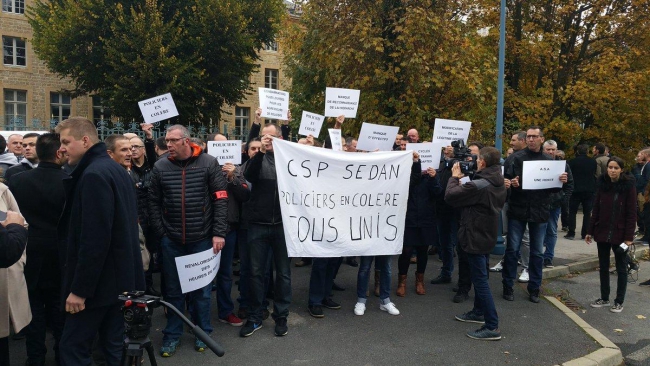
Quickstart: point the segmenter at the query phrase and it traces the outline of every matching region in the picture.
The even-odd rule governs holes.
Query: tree
[[[37,54],[53,72],[72,80],[75,89],[69,91],[72,95],[97,94],[122,118],[139,119],[141,115],[136,101],[171,92],[180,114],[179,119],[183,121],[212,118],[218,120],[223,106],[238,103],[249,89],[250,74],[257,68],[258,51],[265,44],[273,40],[284,11],[282,0],[192,0],[188,1],[150,0],[139,1],[133,0],[38,0],[28,13],[29,21],[34,30],[33,45]]]
[[[319,111],[324,110],[324,92],[326,87],[361,89],[361,98],[357,118],[344,124],[344,133],[357,134],[362,121],[399,126],[403,129],[416,127],[425,140],[430,138],[435,118],[470,120],[474,123],[472,138],[492,142],[495,110],[496,68],[496,51],[486,51],[475,29],[468,28],[463,20],[464,1],[398,0],[311,0],[303,4],[303,14],[298,24],[287,27],[284,36],[287,46],[286,61],[292,82],[290,91],[295,115],[300,115],[300,110]]]

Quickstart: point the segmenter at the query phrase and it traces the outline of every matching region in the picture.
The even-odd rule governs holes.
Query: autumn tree
[[[272,41],[284,12],[282,0],[198,0],[182,1],[160,0],[38,0],[27,14],[34,31],[33,43],[35,51],[53,72],[71,79],[74,85],[71,95],[98,94],[120,117],[140,119],[137,101],[168,92],[172,93],[182,121],[212,118],[219,119],[222,106],[237,103],[249,89],[250,74],[256,69],[259,58],[257,52],[264,44]]]
[[[650,50],[650,2],[630,0],[600,0],[580,1],[548,0],[514,0],[508,2],[508,11],[506,63],[506,120],[512,130],[534,124],[545,126],[547,138],[555,138],[568,149],[580,142],[603,142],[610,146],[613,153],[630,159],[638,149],[649,144],[650,126],[647,121],[650,114],[650,65],[647,61]],[[494,1],[478,1],[476,10],[467,17],[468,25],[478,28],[491,28],[486,42],[498,38],[498,3]]]
[[[303,4],[303,14],[298,24],[287,27],[284,36],[287,45],[286,58],[289,74],[292,79],[291,98],[295,116],[303,109],[319,113],[324,110],[324,92],[326,87],[361,89],[361,98],[357,118],[344,124],[344,133],[357,134],[362,121],[399,126],[403,129],[417,127],[423,139],[430,139],[435,118],[468,120],[474,122],[472,138],[493,142],[494,132],[496,73],[496,48],[486,50],[479,34],[463,22],[465,3],[461,1],[401,0],[310,0]]]

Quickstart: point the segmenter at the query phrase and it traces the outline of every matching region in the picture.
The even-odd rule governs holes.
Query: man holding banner
[[[272,249],[276,272],[273,317],[275,321],[275,336],[283,336],[288,333],[287,320],[291,298],[291,281],[290,262],[287,251],[280,208],[275,159],[273,145],[273,138],[282,139],[280,128],[275,124],[267,124],[262,130],[262,145],[263,151],[256,154],[248,161],[243,176],[252,184],[251,197],[248,203],[248,246],[251,273],[250,280],[250,310],[247,321],[240,331],[240,336],[247,337],[262,327],[262,305],[265,295],[264,278],[267,270],[266,265],[270,247]]]
[[[165,292],[165,300],[179,309],[183,308],[185,299],[175,258],[193,254],[204,253],[210,249],[215,254],[224,248],[227,225],[226,221],[228,197],[226,180],[215,158],[207,154],[203,154],[199,146],[190,142],[190,132],[182,125],[173,125],[167,129],[165,138],[169,154],[168,158],[158,160],[155,165],[149,189],[150,205],[150,224],[156,235],[161,238]],[[211,284],[209,283],[199,289],[189,292],[193,312],[192,319],[209,335],[213,329],[210,323]],[[169,357],[175,354],[183,331],[183,322],[175,313],[167,312],[167,325],[163,332],[163,345],[160,352],[163,357]],[[202,352],[208,347],[196,337],[194,346],[197,351]]]
[[[550,206],[552,194],[561,190],[561,188],[552,188],[524,187],[522,183],[526,174],[535,174],[535,172],[524,170],[524,163],[536,161],[550,161],[554,160],[543,152],[542,147],[544,140],[542,127],[532,126],[527,130],[526,141],[527,147],[512,155],[512,164],[506,168],[505,177],[511,181],[511,193],[508,205],[508,234],[502,274],[503,280],[503,298],[509,301],[514,301],[513,285],[517,270],[517,258],[516,254],[520,247],[524,231],[528,227],[530,235],[530,250],[528,290],[530,302],[539,303],[539,289],[541,285],[543,261],[543,245],[546,234],[546,227],[550,214]],[[554,177],[549,175],[543,180],[552,181],[558,179],[562,183],[566,183],[569,175],[565,172]]]

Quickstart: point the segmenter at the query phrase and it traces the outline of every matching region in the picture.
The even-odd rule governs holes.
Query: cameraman
[[[477,162],[477,173],[471,182],[460,185],[460,180],[463,176],[458,161],[452,168],[452,176],[447,185],[445,200],[449,205],[461,209],[461,216],[458,234],[458,244],[467,255],[470,268],[470,274],[475,293],[474,307],[470,312],[454,317],[460,321],[486,324],[480,329],[466,333],[469,338],[483,340],[500,340],[501,336],[498,326],[498,318],[488,282],[488,269],[489,254],[495,246],[500,213],[505,203],[507,192],[501,172],[500,160],[501,156],[500,152],[492,147],[486,147],[479,150]]]

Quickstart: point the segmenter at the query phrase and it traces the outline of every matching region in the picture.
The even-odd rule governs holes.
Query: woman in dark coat
[[[443,192],[435,169],[429,168],[425,171],[421,171],[421,162],[413,162],[406,216],[406,225],[404,239],[403,250],[398,260],[398,268],[399,280],[396,295],[401,297],[405,296],[407,274],[412,253],[416,251],[417,263],[417,269],[415,273],[416,281],[416,294],[425,295],[424,274],[428,259],[428,248],[437,232],[435,218],[435,197]]]
[[[625,170],[625,164],[623,160],[617,157],[613,157],[608,160],[606,173],[599,177],[599,183],[589,228],[585,240],[589,245],[593,240],[597,242],[600,272],[600,283],[601,297],[591,304],[593,308],[610,306],[609,296],[610,292],[609,276],[610,250],[614,252],[617,276],[617,290],[616,297],[609,311],[618,313],[622,312],[627,283],[627,246],[632,245],[636,223],[636,190],[633,176]]]

